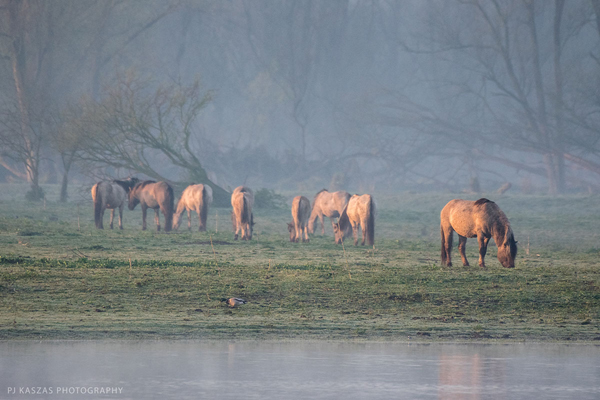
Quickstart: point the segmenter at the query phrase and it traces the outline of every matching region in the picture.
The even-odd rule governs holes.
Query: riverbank
[[[450,198],[460,197],[452,194],[380,196],[375,248],[334,245],[331,237],[314,236],[309,243],[290,244],[286,236],[290,210],[255,210],[255,239],[250,242],[233,242],[228,209],[211,209],[206,233],[182,231],[166,234],[150,230],[141,232],[141,210],[125,211],[124,230],[94,229],[91,203],[43,204],[12,203],[5,193],[0,199],[0,339],[328,339],[448,341],[600,341],[600,281],[599,240],[600,204],[594,196],[569,196],[558,198],[519,196],[494,199],[509,216],[520,247],[515,270],[503,269],[497,260],[495,247],[489,246],[486,271],[477,268],[477,241],[469,239],[466,253],[474,266],[441,267],[439,260],[439,211]],[[230,309],[220,299],[236,296],[248,300],[248,305]]]

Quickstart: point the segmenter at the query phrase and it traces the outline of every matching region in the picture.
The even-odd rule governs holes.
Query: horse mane
[[[326,189],[320,189],[322,190],[318,191],[314,197],[313,204],[322,192],[328,192],[328,190]]]
[[[366,226],[367,233],[366,235],[369,245],[373,246],[374,244],[375,219],[375,203],[372,197],[369,206],[367,224],[367,228]],[[363,231],[366,227],[362,227]]]
[[[350,222],[347,213],[347,205],[345,206],[338,220],[338,224],[339,228],[343,233],[344,237],[346,236],[346,233],[350,226]]]
[[[174,202],[174,192],[172,187],[167,183],[167,192],[164,201],[164,203],[161,208],[164,207],[162,211],[165,218],[165,231],[167,232],[172,230],[173,224]]]
[[[322,189],[316,193],[313,200],[311,209],[311,213],[315,206],[317,199],[321,193],[325,192],[329,192],[328,191],[327,189]]]
[[[130,179],[131,180],[122,180],[114,179],[112,182],[119,185],[120,186],[127,192],[134,187],[137,183],[137,182]]]
[[[152,180],[146,180],[138,183],[133,187],[136,189],[141,189],[145,187],[150,184],[156,183],[156,181]]]
[[[486,198],[480,198],[479,200],[475,201],[474,205],[482,205],[486,203],[494,203],[494,202]]]

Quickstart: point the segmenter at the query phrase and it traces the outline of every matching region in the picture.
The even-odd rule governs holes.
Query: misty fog
[[[274,1],[210,0],[152,1],[142,0],[0,0],[0,182],[29,182],[34,188],[43,183],[89,182],[101,177],[146,176],[183,183],[203,181],[229,190],[239,185],[290,190],[344,189],[357,192],[421,190],[494,191],[509,182],[514,192],[537,193],[599,192],[600,188],[600,1],[488,0],[282,0]]]

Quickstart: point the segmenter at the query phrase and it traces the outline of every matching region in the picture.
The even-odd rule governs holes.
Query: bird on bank
[[[240,298],[236,298],[232,297],[233,298],[226,299],[222,299],[229,307],[234,308],[240,305],[246,304],[248,302],[245,300]]]

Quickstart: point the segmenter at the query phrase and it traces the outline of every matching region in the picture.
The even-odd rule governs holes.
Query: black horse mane
[[[114,179],[113,182],[117,184],[123,188],[126,192],[128,191],[136,185],[139,181],[135,178],[129,178],[131,179],[122,180]]]
[[[140,182],[133,187],[141,189],[150,184],[156,183],[156,181],[152,180],[147,180]]]
[[[313,199],[312,207],[313,209],[316,201],[316,200],[321,193],[324,192],[328,192],[328,190],[326,189],[321,189],[320,191],[316,193]]]
[[[475,201],[474,205],[481,205],[487,203],[494,203],[494,202],[486,198],[480,198],[479,200]]]

